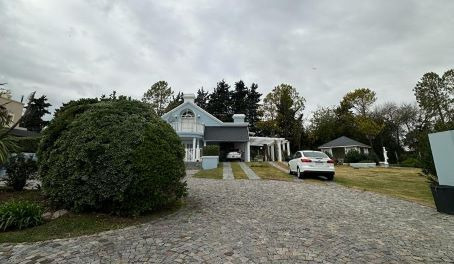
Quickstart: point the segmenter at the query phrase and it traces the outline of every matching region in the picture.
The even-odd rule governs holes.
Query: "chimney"
[[[234,123],[244,123],[245,121],[245,115],[243,114],[234,114],[233,117]]]
[[[183,97],[184,102],[190,102],[194,103],[195,98],[195,94],[184,94]]]

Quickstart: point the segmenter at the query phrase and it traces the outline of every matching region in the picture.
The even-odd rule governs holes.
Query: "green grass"
[[[363,168],[357,169],[347,166],[336,166],[335,182],[345,186],[384,194],[403,199],[434,207],[434,204],[429,185],[424,176],[421,175],[421,170],[414,168]]]
[[[201,170],[192,176],[198,178],[217,179],[222,179],[223,177],[223,168],[222,163],[219,163],[218,167],[214,169],[208,170]]]
[[[231,165],[235,180],[236,179],[248,179],[247,175],[245,173],[241,167],[240,166],[238,162],[232,162]]]
[[[250,167],[260,178],[268,180],[294,181],[294,177],[288,174],[283,172],[267,163],[263,162],[251,162],[247,164],[250,166]]]
[[[84,235],[87,235],[109,230],[116,229],[147,222],[175,211],[184,204],[180,202],[147,215],[136,217],[121,217],[104,214],[95,213],[87,214],[76,214],[70,213],[60,218],[46,222],[39,226],[21,230],[4,232],[0,232],[0,243],[10,242],[14,243],[25,242],[30,242],[61,238],[66,238]],[[39,191],[35,191],[26,190],[19,192],[14,192],[8,189],[0,189],[0,203],[12,200],[26,200],[35,202],[46,208],[47,203]]]

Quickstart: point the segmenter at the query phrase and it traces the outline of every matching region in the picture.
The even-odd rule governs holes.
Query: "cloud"
[[[380,102],[393,101],[413,101],[412,87],[425,72],[434,71],[440,73],[453,67],[454,49],[454,18],[451,14],[454,9],[454,2],[450,0],[430,1],[407,0],[403,1],[314,1],[134,1],[0,1],[0,82],[6,82],[16,98],[34,91],[48,96],[55,108],[63,102],[82,97],[94,97],[114,91],[137,98],[153,83],[159,80],[167,80],[176,91],[195,92],[200,86],[210,90],[223,78],[231,84],[242,78],[246,83],[256,82],[264,95],[281,82],[294,85],[307,100],[307,113],[321,106],[336,104],[346,92],[359,87],[368,87],[376,91]]]

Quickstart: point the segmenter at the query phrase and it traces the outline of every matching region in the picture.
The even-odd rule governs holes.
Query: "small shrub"
[[[210,145],[203,147],[203,155],[206,156],[219,156],[220,150],[219,146],[217,145]]]
[[[17,191],[21,191],[24,187],[27,181],[32,175],[36,173],[37,169],[37,163],[31,158],[26,157],[22,154],[17,154],[19,155],[12,156],[9,160],[5,167],[7,172],[6,179],[6,184],[12,188]]]
[[[39,174],[44,192],[55,206],[69,209],[77,212],[84,211],[96,211],[126,215],[136,215],[164,207],[176,201],[186,194],[186,184],[182,180],[185,175],[184,152],[180,139],[173,129],[152,111],[150,106],[141,102],[124,99],[99,101],[85,99],[67,104],[56,112],[55,117],[43,133],[38,152]]]
[[[365,155],[356,150],[351,150],[346,153],[344,161],[346,163],[355,163],[359,162],[363,160],[368,160],[368,157]]]
[[[17,137],[13,139],[15,140],[18,147],[18,152],[35,153],[37,152],[38,146],[41,139],[41,137]]]
[[[406,159],[399,164],[401,166],[406,167],[410,167],[421,168],[421,163],[418,159],[414,158],[408,158]]]
[[[25,201],[11,201],[0,205],[0,230],[7,230],[18,229],[20,230],[25,228],[39,225],[43,223],[42,214],[43,210],[40,206],[31,202]]]

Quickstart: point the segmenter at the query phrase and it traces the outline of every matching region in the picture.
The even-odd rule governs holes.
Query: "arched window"
[[[193,112],[189,109],[184,110],[181,114],[181,118],[184,119],[182,118],[189,119],[193,119],[195,116]]]

